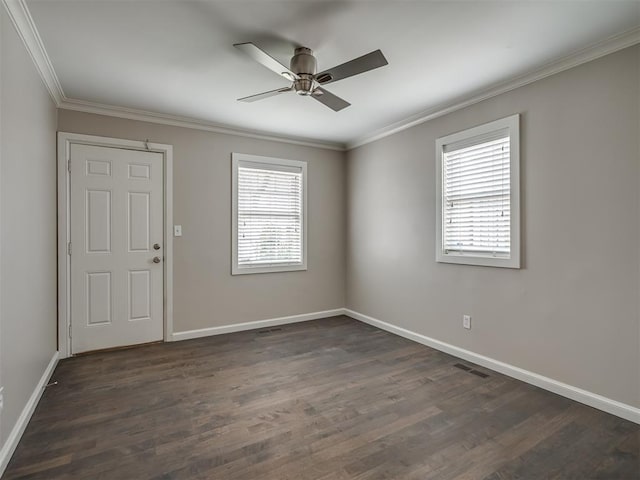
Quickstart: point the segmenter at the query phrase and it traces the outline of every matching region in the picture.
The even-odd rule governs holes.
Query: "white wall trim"
[[[152,123],[205,131],[230,135],[291,144],[338,151],[345,151],[345,147],[342,143],[330,142],[324,142],[310,139],[279,136],[271,133],[256,131],[221,125],[212,122],[174,115],[116,106],[74,99],[65,98],[57,107],[61,109],[90,113]]]
[[[217,124],[192,118],[92,102],[66,97],[35,25],[24,0],[2,0],[38,71],[58,108],[134,120],[265,140],[339,151],[345,151],[358,147],[474,104],[609,54],[640,43],[640,28],[635,28],[613,36],[579,50],[565,57],[547,64],[524,75],[499,83],[488,89],[484,89],[465,95],[454,101],[431,108],[375,131],[349,141],[346,145],[336,142],[278,136],[267,132],[260,132]]]
[[[2,476],[22,436],[49,381],[57,365],[59,358],[57,350],[53,355],[43,374],[22,411],[1,450],[0,451],[0,477]]]
[[[373,326],[432,348],[490,369],[573,400],[617,416],[635,423],[640,424],[640,409],[576,387],[476,353],[414,332],[388,323],[349,309],[344,309],[345,315]]]
[[[441,137],[436,139],[435,151],[436,209],[435,235],[436,241],[435,256],[436,262],[507,268],[520,268],[520,132],[520,114],[516,114]],[[472,143],[487,141],[487,135],[493,135],[497,133],[508,135],[510,143],[509,175],[510,185],[510,250],[508,256],[482,254],[470,251],[458,252],[449,252],[444,247],[444,237],[443,232],[447,229],[443,220],[445,216],[443,193],[445,189],[445,148],[456,145],[468,147]],[[495,141],[495,136],[490,138]]]
[[[634,28],[588,46],[560,59],[551,62],[539,68],[517,77],[498,83],[487,89],[483,89],[463,96],[452,102],[439,105],[389,125],[380,129],[347,142],[346,150],[350,150],[394,134],[434,119],[467,107],[561,72],[640,43],[640,28]]]
[[[173,333],[173,340],[178,341],[243,331],[270,327],[319,319],[341,315],[345,314],[345,308],[340,308],[329,310],[316,312],[261,320],[207,328],[177,332]]]
[[[231,275],[238,275],[296,271],[307,271],[308,222],[308,187],[307,162],[305,161],[276,158],[232,152],[231,156],[232,170],[232,226]],[[275,265],[239,265],[238,236],[239,172],[240,167],[292,172],[294,170],[302,175],[301,181],[302,185],[301,197],[302,205],[302,232],[301,245],[302,255],[301,262]]]
[[[32,59],[47,89],[56,106],[60,105],[65,96],[62,88],[35,24],[27,6],[24,0],[2,0],[6,10],[9,16]]]
[[[58,266],[58,348],[61,359],[71,356],[71,346],[69,340],[69,329],[71,324],[70,307],[70,282],[71,278],[70,259],[67,248],[70,237],[70,178],[68,167],[72,143],[79,144],[157,152],[163,155],[164,163],[164,249],[164,341],[171,341],[173,333],[173,147],[169,145],[142,141],[127,140],[81,134],[58,132],[58,141]]]
[[[59,108],[169,125],[274,141],[277,141],[340,151],[347,151],[397,133],[415,126],[494,97],[604,56],[640,43],[640,28],[634,28],[588,46],[560,59],[551,62],[525,74],[496,84],[489,88],[467,94],[451,102],[439,105],[349,141],[345,144],[278,137],[269,134],[231,128],[189,118],[77,100],[64,98]]]
[[[230,127],[192,118],[117,106],[69,98],[65,94],[38,31],[25,0],[2,0],[9,15],[17,31],[32,59],[51,97],[58,108],[134,120],[193,129],[270,141],[341,151],[345,151],[345,146],[341,143],[300,138],[287,137],[246,129]]]

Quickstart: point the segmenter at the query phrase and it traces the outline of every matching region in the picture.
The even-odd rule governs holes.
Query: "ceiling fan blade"
[[[380,50],[376,50],[355,59],[319,73],[315,75],[316,82],[324,85],[353,76],[381,67],[387,65],[388,62]]]
[[[235,47],[242,51],[256,61],[278,74],[292,81],[299,78],[298,75],[293,72],[287,67],[283,65],[264,51],[249,41],[248,43],[244,43],[234,44]]]
[[[317,87],[313,92],[312,97],[318,101],[322,103],[336,112],[341,110],[351,105],[350,103],[339,97],[320,87]]]
[[[277,89],[245,97],[237,99],[239,101],[248,102],[252,102],[260,100],[291,91],[293,87],[287,87],[285,88]]]

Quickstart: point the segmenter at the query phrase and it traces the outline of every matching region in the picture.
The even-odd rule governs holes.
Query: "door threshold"
[[[105,353],[126,350],[146,346],[164,343],[163,339],[156,341],[137,344],[106,348],[102,349],[92,350],[75,354],[72,354],[72,357],[78,357],[100,353]]]

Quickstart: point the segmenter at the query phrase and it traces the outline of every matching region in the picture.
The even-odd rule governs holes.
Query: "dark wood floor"
[[[3,479],[91,479],[135,480],[150,479],[294,480],[387,479],[640,479],[639,426],[344,317],[339,317],[275,328],[97,354],[61,361],[53,377],[59,385],[47,388]],[[477,371],[462,370],[456,363]]]

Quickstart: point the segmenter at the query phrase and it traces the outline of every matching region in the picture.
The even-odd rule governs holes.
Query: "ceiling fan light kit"
[[[286,67],[251,42],[233,45],[258,62],[291,82],[291,86],[241,98],[237,100],[245,102],[252,102],[284,93],[294,91],[299,95],[313,98],[336,112],[347,107],[351,104],[320,86],[350,77],[387,65],[388,63],[381,51],[377,50],[327,70],[317,73],[317,61],[311,49],[304,47],[296,48],[290,62],[290,68]]]

